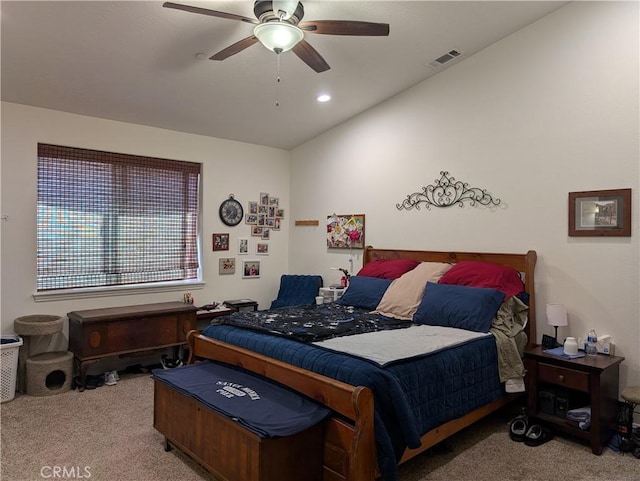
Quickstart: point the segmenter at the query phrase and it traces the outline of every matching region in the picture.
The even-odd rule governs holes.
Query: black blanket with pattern
[[[288,307],[264,311],[257,311],[237,312],[224,318],[221,323],[229,325],[282,335],[303,342],[310,343],[336,337],[392,329],[405,328],[412,324],[408,321],[395,319],[371,312],[363,309],[340,305],[336,303],[329,303],[318,306],[302,306]]]

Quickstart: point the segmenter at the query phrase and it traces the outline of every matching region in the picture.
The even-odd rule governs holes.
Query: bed
[[[535,251],[519,254],[456,252],[378,249],[366,246],[363,256],[363,271],[376,272],[393,260],[414,265],[407,272],[388,274],[388,285],[375,301],[365,299],[362,306],[348,306],[351,318],[363,326],[358,333],[346,332],[339,335],[322,335],[322,329],[300,329],[301,335],[293,339],[243,324],[243,319],[218,326],[211,326],[201,333],[195,331],[189,332],[190,363],[200,359],[207,359],[244,369],[284,385],[330,408],[333,415],[323,422],[323,446],[322,477],[324,481],[371,481],[380,476],[387,481],[397,480],[397,466],[515,399],[520,394],[505,392],[495,336],[484,333],[459,343],[453,348],[436,349],[432,352],[395,359],[363,357],[351,350],[361,336],[417,337],[411,328],[431,329],[433,326],[415,326],[420,311],[432,319],[433,303],[424,304],[428,294],[433,298],[437,293],[450,291],[459,297],[462,287],[439,282],[452,279],[468,265],[496,267],[516,272],[522,287],[519,296],[491,294],[494,304],[500,299],[500,311],[507,305],[507,299],[526,304],[530,322],[524,322],[521,329],[528,344],[535,342]],[[400,283],[411,275],[423,281],[418,271],[443,265],[449,266],[416,295],[422,300],[411,312],[404,312],[405,305],[386,299],[394,286],[409,294],[412,289]],[[381,294],[382,298],[373,312],[383,319],[378,326],[366,320],[367,303],[378,301]],[[179,440],[189,438],[189,427],[185,426],[184,433],[165,435],[167,445],[184,446]],[[328,314],[329,322],[322,328],[341,330],[340,322]],[[497,290],[471,283],[464,288],[473,292]],[[353,277],[347,293],[369,276]],[[410,326],[397,326],[397,318],[405,320]],[[447,329],[451,326],[442,324],[432,328]],[[167,413],[156,412],[157,417]]]

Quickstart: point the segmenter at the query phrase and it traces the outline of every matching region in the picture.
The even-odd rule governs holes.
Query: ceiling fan
[[[252,35],[241,40],[211,56],[211,60],[225,60],[260,41],[268,49],[278,54],[291,50],[304,62],[318,73],[328,70],[330,67],[321,55],[304,39],[305,33],[332,35],[371,36],[389,36],[389,24],[357,21],[323,20],[302,22],[304,11],[303,5],[296,0],[257,0],[254,5],[254,12],[256,19],[234,14],[170,2],[164,2],[164,7],[210,16],[245,22],[255,25]]]

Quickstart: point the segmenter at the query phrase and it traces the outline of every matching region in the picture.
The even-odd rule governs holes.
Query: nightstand
[[[527,405],[527,414],[531,417],[539,420],[553,428],[589,442],[593,453],[599,455],[610,438],[617,430],[619,375],[619,367],[624,358],[616,356],[598,355],[593,357],[589,356],[576,359],[567,359],[545,353],[542,346],[538,346],[524,352],[528,396]],[[586,430],[580,429],[578,423],[565,417],[566,410],[591,405],[591,426]]]

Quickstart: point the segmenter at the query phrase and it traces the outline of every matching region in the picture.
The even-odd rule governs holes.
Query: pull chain
[[[280,53],[276,52],[277,63],[276,84],[276,99],[275,106],[278,107],[280,106],[280,99],[279,101],[280,93],[280,80],[281,82],[280,75]]]

